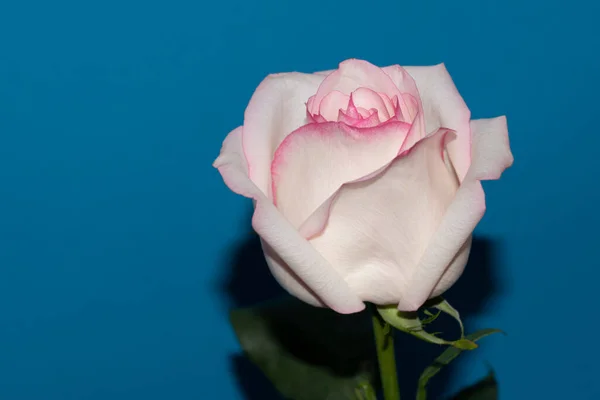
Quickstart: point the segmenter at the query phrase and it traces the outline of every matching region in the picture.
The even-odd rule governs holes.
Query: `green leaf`
[[[429,342],[437,344],[449,344],[451,343],[436,336],[435,334],[427,332],[424,330],[422,322],[419,317],[417,312],[406,312],[398,311],[395,306],[387,306],[383,307],[378,307],[377,309],[379,313],[386,322],[395,328]]]
[[[426,400],[426,386],[431,378],[436,375],[439,371],[462,353],[463,349],[456,347],[449,347],[436,358],[433,363],[424,370],[420,377],[417,394],[417,400]],[[476,342],[482,338],[495,333],[504,333],[500,330],[496,329],[484,329],[466,336],[465,339],[471,342]]]
[[[422,325],[426,325],[431,323],[437,319],[441,313],[441,310],[438,310],[435,314],[430,312],[430,311],[426,309],[422,311],[427,317],[421,320]]]
[[[375,400],[372,387],[376,362],[370,317],[367,312],[349,315],[342,315],[327,309],[313,307],[290,297],[285,299],[267,303],[260,306],[231,311],[230,319],[239,341],[246,354],[263,372],[285,398],[295,400],[313,400],[317,399],[340,400]]]
[[[428,307],[432,307],[438,309],[438,310],[447,314],[454,318],[459,324],[461,332],[461,338],[464,337],[464,327],[458,311],[449,304],[446,300],[441,297],[439,297],[430,300],[423,306]]]
[[[455,347],[461,350],[473,350],[477,348],[478,347],[476,343],[465,338],[453,342],[453,347]]]
[[[404,312],[400,311],[394,306],[382,306],[376,307],[379,313],[385,321],[397,329],[403,331],[428,342],[441,345],[448,345],[456,347],[463,350],[470,350],[478,347],[474,342],[464,337],[464,332],[463,325],[458,312],[447,301],[440,297],[427,301],[421,309],[427,317],[421,320],[417,312]],[[461,330],[461,338],[454,341],[446,340],[442,338],[438,337],[436,333],[427,332],[423,326],[432,322],[439,314],[439,312],[443,312],[453,317],[459,323]],[[438,314],[434,314],[427,310],[429,308],[434,308],[438,310]]]
[[[452,400],[498,400],[498,386],[493,372],[490,372],[490,374],[475,384],[464,389],[452,398]]]

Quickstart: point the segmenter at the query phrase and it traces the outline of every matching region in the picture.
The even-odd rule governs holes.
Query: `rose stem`
[[[397,375],[394,347],[393,328],[379,316],[375,306],[372,306],[372,320],[374,332],[377,355],[378,359],[381,383],[385,400],[400,400],[400,394]]]

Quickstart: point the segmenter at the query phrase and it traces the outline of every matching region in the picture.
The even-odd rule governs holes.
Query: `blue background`
[[[598,336],[597,305],[592,296],[600,277],[598,236],[600,192],[598,185],[600,137],[597,126],[600,59],[599,3],[585,0],[420,1],[246,0],[212,1],[21,1],[0,4],[0,398],[4,400],[105,399],[243,399],[229,356],[239,350],[225,311],[235,302],[223,283],[231,272],[231,253],[249,236],[249,202],[229,192],[211,165],[226,134],[241,123],[244,108],[255,87],[267,73],[294,70],[309,71],[334,68],[344,58],[359,57],[380,65],[445,63],[476,118],[507,114],[516,163],[500,181],[487,184],[488,213],[475,232],[493,248],[493,293],[468,319],[470,328],[501,326],[510,336],[489,338],[480,349],[459,361],[445,390],[451,391],[486,374],[486,362],[496,369],[503,399],[600,399],[598,347],[588,346]],[[247,279],[246,290],[259,281]]]

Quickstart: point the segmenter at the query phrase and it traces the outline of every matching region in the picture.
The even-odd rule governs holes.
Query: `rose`
[[[381,69],[365,61],[347,60],[336,71],[311,74],[289,73],[270,75],[257,88],[245,112],[243,125],[229,134],[215,163],[228,187],[235,192],[254,200],[253,228],[260,236],[267,262],[274,277],[291,294],[312,305],[329,307],[343,314],[363,310],[365,301],[381,304],[397,304],[400,310],[416,310],[429,298],[442,294],[461,276],[468,258],[473,230],[485,212],[485,199],[480,180],[498,179],[505,168],[512,164],[505,117],[470,121],[470,113],[444,66],[412,67],[389,66]]]

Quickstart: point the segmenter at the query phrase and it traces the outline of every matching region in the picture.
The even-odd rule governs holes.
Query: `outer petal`
[[[471,129],[473,133],[473,160],[466,176],[417,267],[408,287],[409,291],[399,305],[400,310],[415,310],[431,296],[441,294],[459,278],[466,263],[472,231],[485,213],[485,196],[480,181],[499,178],[503,171],[511,165],[513,160],[508,141],[508,135],[505,116],[493,119],[471,121]]]
[[[325,305],[340,313],[351,313],[361,311],[365,305],[350,289],[348,285],[339,274],[328,263],[297,231],[281,214],[260,189],[250,180],[242,147],[242,127],[230,133],[224,142],[220,155],[214,163],[227,185],[232,191],[255,200],[256,207],[252,222],[254,229],[262,238],[268,264],[279,283],[293,295],[310,304],[317,305]]]
[[[348,95],[352,92],[360,87],[365,87],[377,92],[384,93],[390,98],[401,95],[399,91],[390,77],[385,74],[381,68],[362,60],[351,59],[340,63],[339,68],[328,75],[319,87],[312,105],[311,113],[315,114],[319,111],[315,108],[327,94],[335,89]]]
[[[433,132],[442,127],[454,130],[457,134],[456,140],[448,146],[448,152],[461,183],[465,176],[471,161],[471,135],[469,123],[471,113],[460,95],[444,65],[440,64],[435,66],[423,67],[405,67],[405,69],[415,80],[420,96],[424,113],[426,132]]]
[[[473,158],[471,167],[469,170],[468,176],[473,179],[484,180],[495,180],[500,178],[503,171],[511,166],[514,160],[513,156],[510,149],[506,116],[496,117],[497,118],[473,120],[470,123],[471,129],[473,136]]]
[[[302,233],[311,238],[310,242],[345,278],[352,289],[362,300],[382,304],[399,303],[407,290],[407,283],[440,222],[458,187],[458,183],[452,172],[447,169],[442,156],[446,134],[443,130],[420,142],[404,156],[398,157],[385,168],[368,178],[345,185],[304,223],[301,229]]]
[[[324,202],[345,183],[363,177],[384,166],[396,157],[400,150],[410,128],[408,124],[396,121],[371,128],[355,129],[343,123],[327,123],[306,125],[289,135],[277,150],[272,165],[273,196],[278,208],[294,227],[298,227]]]
[[[270,195],[270,167],[273,154],[279,145],[287,135],[307,122],[306,103],[311,95],[315,94],[324,77],[320,75],[296,73],[282,73],[268,76],[259,86],[254,93],[244,114],[243,147],[248,165],[249,174],[252,180],[261,191],[268,196]]]
[[[319,71],[313,73],[316,75],[327,76],[336,70],[323,70],[325,71]]]
[[[417,85],[413,77],[409,74],[407,70],[399,65],[391,65],[393,66],[383,67],[382,70],[389,76],[401,93],[405,93],[409,94],[418,99],[419,97],[419,93]]]

